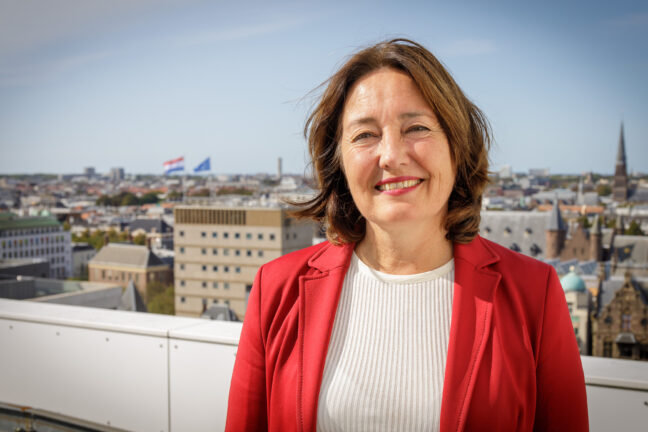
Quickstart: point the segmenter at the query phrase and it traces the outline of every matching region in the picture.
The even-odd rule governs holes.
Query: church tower
[[[615,169],[613,188],[613,200],[617,202],[625,202],[628,197],[628,185],[625,148],[624,129],[623,123],[621,123],[621,127],[616,160]]]
[[[557,198],[556,198],[550,215],[546,232],[546,250],[545,257],[549,259],[558,258],[564,248],[567,231],[567,226],[561,215]]]

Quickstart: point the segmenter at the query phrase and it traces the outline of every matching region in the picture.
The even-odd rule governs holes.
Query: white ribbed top
[[[354,253],[343,284],[325,364],[319,398],[317,417],[317,430],[322,432],[337,431],[428,431],[439,430],[440,409],[451,318],[454,275],[454,259],[433,271],[412,275],[390,275],[372,269],[362,262]]]

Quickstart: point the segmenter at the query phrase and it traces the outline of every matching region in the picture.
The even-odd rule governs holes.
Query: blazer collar
[[[489,269],[489,265],[496,263],[500,258],[487,241],[477,236],[470,244],[454,244],[455,276],[451,325],[441,411],[441,431],[460,431],[464,429],[478,370],[490,332],[492,312],[492,299],[501,278],[500,274]],[[298,424],[301,431],[316,430],[317,406],[325,361],[342,285],[355,245],[351,244],[336,246],[328,243],[309,259],[308,265],[319,271],[299,278],[299,326],[298,335],[299,345]]]

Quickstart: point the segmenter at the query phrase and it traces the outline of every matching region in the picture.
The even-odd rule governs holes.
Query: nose
[[[379,168],[386,170],[393,170],[408,163],[409,158],[406,146],[402,139],[401,134],[393,131],[385,131],[378,147],[379,155]]]

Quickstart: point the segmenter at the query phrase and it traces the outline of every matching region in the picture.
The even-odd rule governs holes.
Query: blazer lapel
[[[349,244],[342,246],[327,246],[309,260],[309,265],[317,271],[305,276],[301,276],[299,280],[299,329],[298,333],[299,349],[299,377],[297,401],[299,430],[304,431],[312,431],[316,430],[317,407],[324,366],[333,325],[342,286],[349,264],[354,245]]]
[[[455,277],[450,335],[444,382],[440,423],[441,431],[463,431],[479,367],[490,332],[492,313],[492,298],[502,275],[484,267],[499,260],[497,256],[478,235],[470,244],[456,244],[454,249],[455,267]]]

